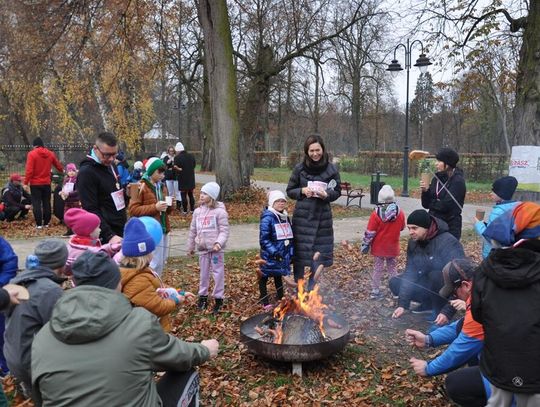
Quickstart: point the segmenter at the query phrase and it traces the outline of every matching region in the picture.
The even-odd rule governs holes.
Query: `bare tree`
[[[233,64],[231,34],[226,0],[200,0],[198,6],[199,19],[204,35],[205,62],[208,75],[208,85],[211,107],[213,141],[217,152],[216,157],[216,178],[222,189],[222,196],[226,196],[242,186],[242,180],[239,163],[240,162],[239,127],[237,107],[236,84],[236,75]]]

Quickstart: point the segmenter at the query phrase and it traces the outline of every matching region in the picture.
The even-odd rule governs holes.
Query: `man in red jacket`
[[[44,147],[43,141],[40,137],[36,137],[33,141],[33,149],[28,153],[27,158],[24,184],[30,186],[32,205],[33,212],[37,228],[41,229],[43,226],[48,227],[51,219],[51,169],[53,165],[59,172],[63,173],[63,167],[53,152]]]

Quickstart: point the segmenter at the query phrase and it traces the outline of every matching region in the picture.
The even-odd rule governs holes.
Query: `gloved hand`
[[[368,254],[369,252],[370,245],[365,243],[362,243],[361,248],[361,253],[364,254]]]
[[[175,288],[169,287],[167,288],[159,288],[156,290],[157,292],[162,298],[174,300],[176,304],[177,304],[181,303],[184,299],[183,295],[176,290]]]

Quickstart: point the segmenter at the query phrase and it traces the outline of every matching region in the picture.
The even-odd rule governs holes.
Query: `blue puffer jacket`
[[[516,205],[520,203],[519,201],[502,201],[494,205],[490,214],[487,224],[482,221],[476,222],[474,226],[476,233],[480,236],[482,236],[488,225],[505,212],[509,210],[513,210]],[[487,258],[489,254],[492,249],[492,245],[483,237],[483,243],[482,254],[483,258]]]
[[[18,267],[18,258],[10,245],[4,238],[0,237],[0,286],[6,285],[16,274]]]
[[[293,253],[293,243],[292,239],[288,239],[288,245],[286,240],[277,240],[275,225],[282,223],[287,223],[291,225],[289,218],[285,220],[281,218],[269,209],[265,209],[261,215],[260,220],[260,233],[259,237],[260,247],[260,255],[261,259],[265,260],[267,264],[261,265],[261,270],[265,276],[284,275],[290,274],[290,266]]]

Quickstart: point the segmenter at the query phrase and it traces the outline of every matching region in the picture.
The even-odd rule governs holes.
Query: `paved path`
[[[233,251],[259,248],[258,239],[258,224],[242,224],[230,226],[230,235],[227,246],[227,251]],[[356,241],[360,240],[368,221],[368,217],[356,217],[352,218],[334,218],[335,243],[343,240]],[[9,241],[19,257],[19,267],[23,267],[26,256],[33,252],[35,246],[40,239],[18,239]],[[185,254],[185,245],[188,233],[188,229],[181,229],[171,231],[171,256],[180,256]],[[487,214],[490,210],[489,206],[465,204],[463,213],[464,229],[470,227],[475,214],[476,209],[485,209]],[[408,214],[421,207],[419,199],[398,197],[396,203]],[[263,188],[280,190],[285,192],[286,184],[262,181],[255,181],[256,185]],[[196,174],[196,183],[204,183],[215,180],[214,175],[204,174]],[[364,207],[373,208],[369,203],[369,196],[365,196],[362,202]],[[345,205],[346,199],[342,197],[337,200],[338,204]],[[401,234],[407,234],[406,230]]]

